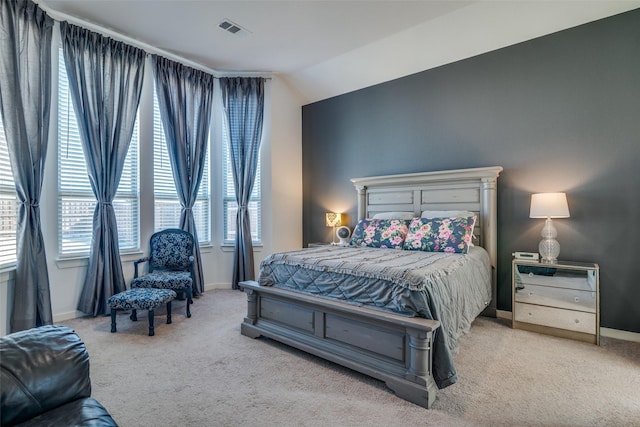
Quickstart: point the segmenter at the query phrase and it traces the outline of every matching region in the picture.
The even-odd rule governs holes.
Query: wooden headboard
[[[485,314],[495,316],[497,296],[496,273],[497,257],[497,179],[503,167],[491,167],[451,170],[358,178],[351,179],[358,194],[358,219],[371,217],[377,213],[394,211],[411,212],[417,217],[425,210],[467,210],[478,214],[475,230],[477,238],[474,244],[484,247],[489,255],[493,272],[493,292],[492,301]]]

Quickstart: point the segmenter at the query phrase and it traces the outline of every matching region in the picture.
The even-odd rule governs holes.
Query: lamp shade
[[[537,194],[532,194],[531,198],[530,213],[530,218],[565,218],[570,217],[566,195],[565,193],[539,193]]]
[[[326,226],[329,227],[336,227],[341,225],[341,214],[339,213],[328,212],[325,214]]]

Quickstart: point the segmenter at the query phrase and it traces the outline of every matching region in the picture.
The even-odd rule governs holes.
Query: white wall
[[[361,47],[292,73],[287,77],[291,84],[296,86],[307,104],[392,80],[532,39],[640,7],[640,0],[572,1],[521,1],[475,1],[454,11],[437,17]]]
[[[302,243],[302,112],[300,99],[285,82],[282,78],[275,76],[272,81],[271,90],[271,107],[267,122],[270,127],[270,141],[263,154],[263,171],[270,179],[264,178],[263,215],[270,214],[270,218],[263,223],[263,230],[264,252],[268,253],[301,247]]]
[[[302,243],[301,103],[299,98],[283,81],[279,76],[273,76],[266,85],[265,118],[261,150],[262,172],[262,238],[263,246],[255,248],[256,271],[261,260],[272,251],[299,248]],[[55,104],[52,108],[52,119],[41,203],[41,215],[50,281],[51,299],[54,323],[83,315],[76,308],[86,272],[87,258],[61,259],[58,254],[57,243],[57,151],[56,125],[57,109]],[[222,234],[222,221],[221,202],[214,197],[212,203],[212,245],[202,248],[205,290],[231,287],[233,255],[232,248],[221,246]],[[14,272],[10,269],[0,271],[0,335],[8,333],[10,306]],[[133,277],[133,261],[147,253],[149,236],[154,232],[152,221],[141,222],[141,252],[123,255],[122,260],[124,275],[127,282]],[[141,218],[152,218],[153,208],[152,172],[141,168],[140,184],[141,202],[140,206]],[[140,156],[141,162],[152,158],[152,122],[140,121]],[[140,108],[150,108],[152,101],[151,85],[145,85],[143,92]],[[221,174],[220,169],[212,165],[212,183],[221,182],[213,178],[215,174]],[[197,303],[193,311],[197,319]],[[151,68],[147,67],[147,78]],[[58,55],[52,55],[56,62]],[[214,187],[212,194],[217,194]]]

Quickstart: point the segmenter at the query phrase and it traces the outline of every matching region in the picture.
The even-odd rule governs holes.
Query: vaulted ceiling
[[[243,72],[274,73],[282,76],[297,91],[302,105],[462,59],[640,7],[640,0],[494,1],[476,1],[330,0],[320,1],[306,0],[284,1],[258,0],[34,0],[56,19],[70,21],[127,41],[134,41],[146,50],[174,57],[218,74]],[[240,29],[235,34],[219,27],[224,20]]]

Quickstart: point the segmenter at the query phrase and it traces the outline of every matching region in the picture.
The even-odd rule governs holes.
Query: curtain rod
[[[78,25],[90,30],[137,47],[143,50],[148,54],[156,54],[192,67],[211,74],[216,78],[227,77],[262,77],[268,80],[272,78],[272,72],[243,72],[223,71],[215,70],[201,64],[164,50],[100,26],[52,9],[41,0],[31,0],[41,8],[53,19],[57,21],[67,21],[73,24]]]

